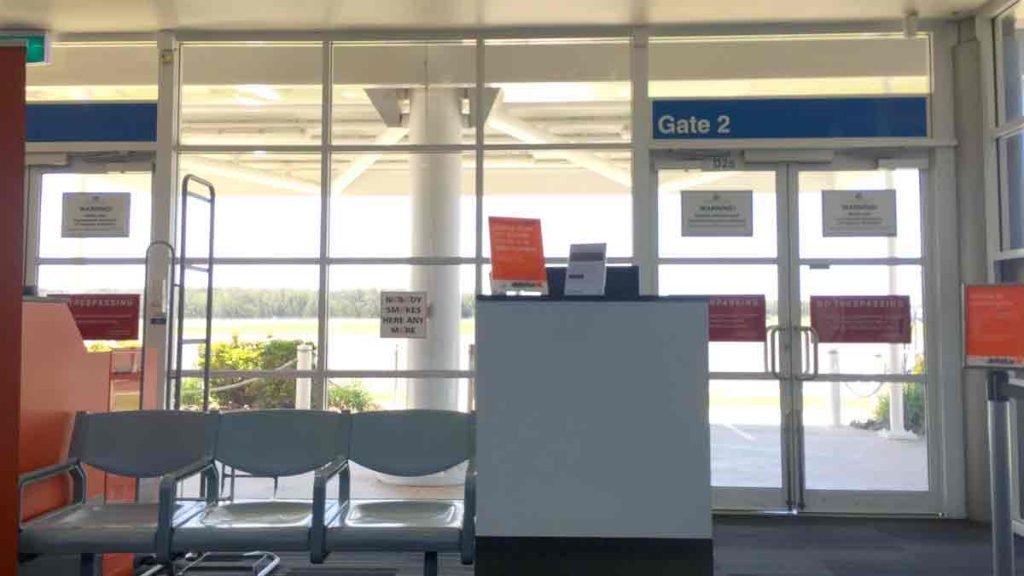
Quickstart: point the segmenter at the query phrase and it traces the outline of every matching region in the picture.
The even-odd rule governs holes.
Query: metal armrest
[[[313,499],[313,514],[310,538],[310,558],[312,563],[319,564],[323,562],[326,557],[325,535],[326,527],[326,490],[328,482],[335,476],[339,476],[339,484],[338,503],[340,508],[349,501],[350,493],[350,472],[348,457],[334,460],[316,471],[314,484]]]
[[[476,490],[477,473],[475,461],[469,459],[465,475],[464,513],[461,538],[461,562],[466,565],[472,564],[475,560],[476,508]]]
[[[72,504],[80,504],[85,501],[86,491],[86,474],[77,459],[64,462],[28,472],[19,476],[18,481],[18,514],[19,530],[23,525],[21,514],[21,506],[26,486],[67,473],[72,476],[73,488]]]
[[[174,513],[177,496],[177,483],[201,473],[205,476],[206,500],[208,504],[215,504],[219,497],[216,468],[213,459],[194,463],[163,476],[160,481],[156,543],[157,558],[159,562],[169,562],[171,553],[171,533],[173,529]]]

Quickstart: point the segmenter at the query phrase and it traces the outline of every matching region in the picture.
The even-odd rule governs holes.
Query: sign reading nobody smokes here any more
[[[381,292],[380,338],[409,338],[422,339],[427,337],[427,327],[428,305],[426,292]]]
[[[682,215],[682,237],[749,237],[753,235],[753,191],[683,191],[681,195]]]
[[[125,238],[129,236],[130,228],[130,211],[131,193],[81,193],[69,192],[63,194],[62,227],[62,237],[69,238]]]
[[[1024,285],[983,285],[964,287],[964,305],[965,365],[971,367],[998,368],[1015,368],[1024,367]]]

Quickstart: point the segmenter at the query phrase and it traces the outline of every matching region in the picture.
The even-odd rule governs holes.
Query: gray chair
[[[424,573],[428,576],[437,576],[437,552],[447,551],[460,552],[463,564],[471,564],[475,557],[475,514],[474,415],[465,413],[429,410],[408,410],[360,413],[353,416],[350,455],[350,460],[374,471],[394,476],[411,477],[442,472],[467,461],[464,500],[350,500],[347,481],[340,482],[339,502],[344,506],[343,514],[323,525],[323,549],[311,548],[311,560],[319,564],[331,551],[412,551],[425,553]],[[332,474],[341,473],[347,478],[347,466],[338,470],[326,469],[318,473],[316,498],[326,498],[325,486]],[[318,526],[314,531],[314,540],[320,539]]]
[[[267,410],[263,411],[241,411],[222,414],[215,455],[217,461],[255,477],[264,478],[277,478],[313,472],[327,465],[336,467],[345,462],[349,443],[350,415],[331,412],[300,410]],[[235,500],[208,507],[172,531],[172,549],[174,553],[197,552],[246,552],[260,550],[285,551],[308,551],[310,546],[310,529],[313,524],[314,506],[311,500],[274,500]],[[337,502],[321,502],[316,515],[338,516],[339,511]]]
[[[217,480],[213,457],[219,415],[213,414],[172,411],[137,411],[93,414],[81,413],[76,415],[67,461],[19,477],[19,499],[27,485],[67,473],[73,478],[73,496],[71,504],[20,524],[19,553],[24,555],[79,554],[81,574],[95,574],[98,554],[113,552],[155,554],[162,563],[169,559],[169,531],[200,513],[208,503],[217,500]],[[159,503],[86,501],[86,479],[83,464],[113,474],[135,478],[161,478]],[[176,498],[177,483],[199,473],[204,474],[208,502],[178,502]]]

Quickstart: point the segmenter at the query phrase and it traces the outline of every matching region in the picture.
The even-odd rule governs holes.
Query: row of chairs
[[[270,410],[209,413],[174,411],[145,411],[76,415],[67,461],[20,476],[19,489],[49,478],[70,474],[73,488],[72,504],[21,523],[19,551],[24,560],[36,555],[79,554],[81,574],[95,574],[98,554],[122,552],[151,555],[173,575],[176,559],[196,553],[266,551],[308,552],[313,563],[321,563],[333,551],[400,551],[425,553],[424,574],[437,575],[437,552],[459,552],[465,565],[474,562],[475,512],[474,416],[466,413],[429,410],[384,411],[354,414],[301,410]],[[408,477],[436,474],[467,462],[464,500],[351,500],[349,466],[351,462],[386,475]],[[221,500],[216,462],[256,477],[278,478],[314,472],[312,500]],[[85,465],[123,477],[160,478],[158,502],[108,502],[87,500]],[[181,482],[199,476],[205,493],[196,501],[179,497]],[[328,483],[337,477],[338,494],[327,494]]]

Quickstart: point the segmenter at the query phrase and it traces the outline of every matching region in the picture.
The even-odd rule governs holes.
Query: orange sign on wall
[[[540,220],[516,218],[489,217],[492,267],[491,277],[493,293],[499,293],[521,290],[547,292],[547,283]]]
[[[1024,367],[1024,285],[984,285],[966,287],[964,292],[965,334],[965,347],[966,365],[973,367]]]

